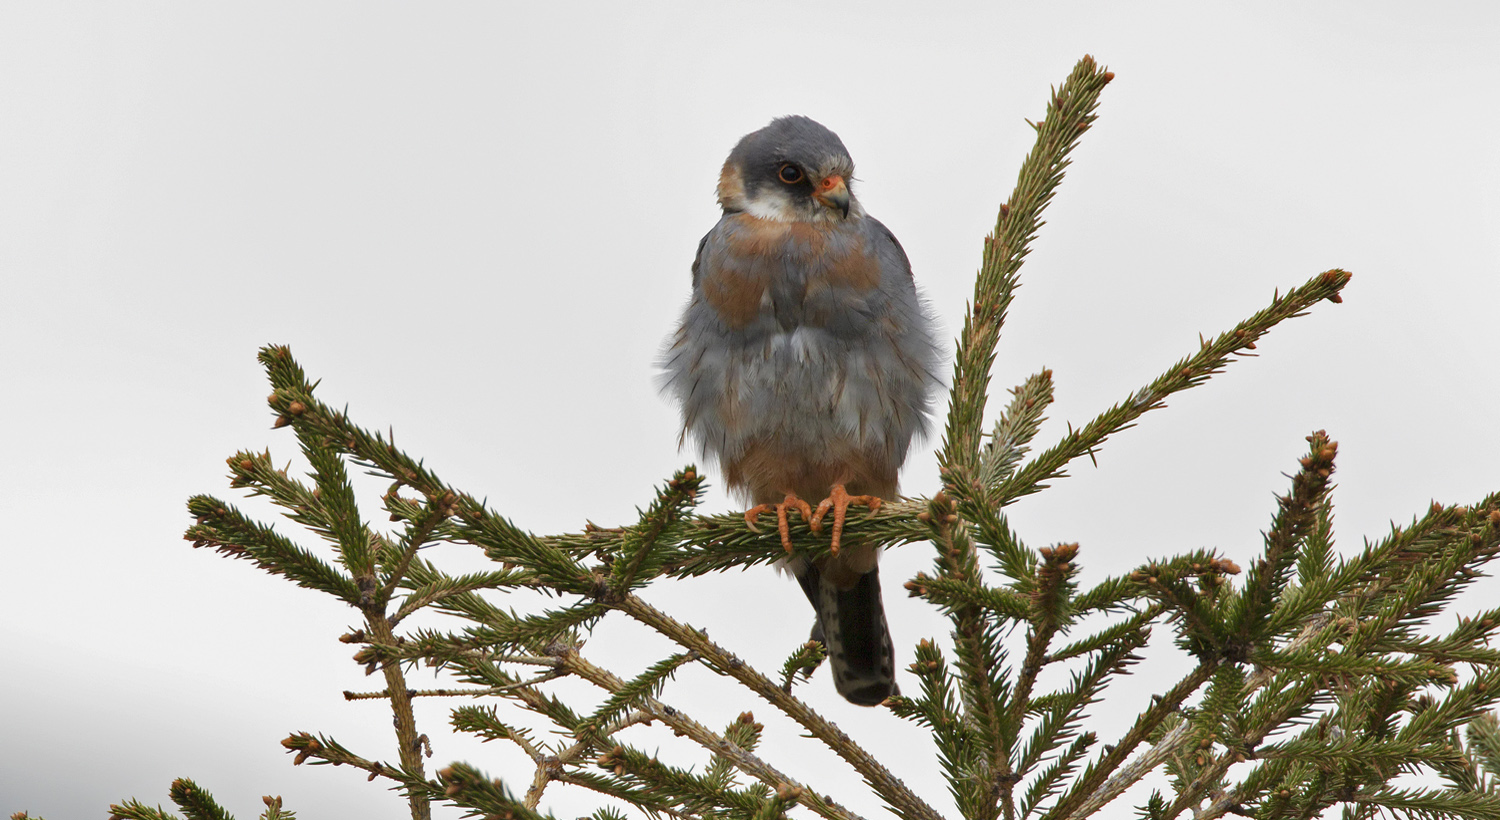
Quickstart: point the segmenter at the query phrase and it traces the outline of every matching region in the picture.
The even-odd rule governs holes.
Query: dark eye
[[[781,181],[788,184],[794,184],[803,180],[803,174],[801,170],[794,165],[788,163],[781,166],[778,172],[778,176]]]

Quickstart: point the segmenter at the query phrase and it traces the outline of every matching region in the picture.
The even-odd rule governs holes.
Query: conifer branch
[[[608,554],[611,565],[610,591],[611,597],[623,594],[634,585],[637,577],[650,561],[654,571],[660,564],[660,544],[680,523],[686,514],[696,503],[703,481],[694,469],[688,468],[673,478],[651,506],[642,516],[640,522],[623,533],[617,554]]]
[[[1100,93],[1114,75],[1096,64],[1091,56],[1084,56],[1048,102],[1045,119],[1036,126],[1037,142],[1022,164],[1017,185],[1007,203],[1001,206],[994,231],[985,239],[983,259],[956,353],[947,423],[938,462],[945,467],[975,467],[981,447],[981,427],[996,345],[1018,282],[1018,272],[1042,223],[1041,216],[1070,163],[1068,156],[1094,120]]]
[[[398,624],[409,615],[430,606],[452,614],[476,614],[492,610],[472,593],[482,590],[502,590],[535,585],[535,576],[522,570],[501,570],[452,576],[440,572],[430,563],[418,561],[407,566],[401,585],[409,590],[403,598],[396,613],[391,616],[393,626]]]
[[[1138,660],[1135,652],[1144,645],[1146,636],[1137,632],[1130,640],[1121,641],[1107,648],[1084,669],[1074,674],[1067,688],[1044,698],[1032,698],[1029,703],[1034,710],[1042,713],[1043,719],[1017,757],[1019,762],[1016,768],[1020,771],[1031,771],[1045,756],[1075,734],[1078,722],[1084,717],[1086,708],[1096,701],[1107,680]]]
[[[1156,769],[1169,756],[1176,751],[1185,731],[1174,730],[1155,743],[1150,751],[1127,767],[1122,766],[1136,747],[1162,726],[1166,718],[1178,710],[1183,702],[1207,682],[1217,668],[1217,662],[1204,661],[1163,695],[1154,697],[1152,706],[1140,715],[1132,726],[1118,742],[1107,747],[1100,759],[1090,766],[1043,816],[1044,820],[1091,817],[1147,774]]]
[[[1160,605],[1151,605],[1130,618],[1103,629],[1096,633],[1049,653],[1042,662],[1049,664],[1058,663],[1090,653],[1107,651],[1120,644],[1143,646],[1150,633],[1150,624],[1166,610]]]
[[[555,755],[542,755],[527,744],[523,745],[536,764],[536,770],[523,802],[529,809],[537,806],[547,786],[554,781],[567,782],[585,786],[610,795],[624,798],[634,794],[634,790],[625,789],[618,783],[604,783],[589,777],[577,778],[578,772],[568,770],[581,758],[603,749],[624,749],[613,742],[614,734],[635,725],[650,722],[650,715],[638,711],[617,718],[604,725],[594,720],[584,730],[577,733],[580,740]],[[661,811],[674,812],[669,801],[656,801],[651,804]],[[512,731],[513,738],[524,744],[524,736],[518,736]],[[640,802],[643,796],[636,796],[633,802]]]
[[[389,696],[396,731],[398,755],[403,769],[417,779],[425,777],[422,755],[423,745],[426,737],[417,730],[410,692],[400,662],[386,661],[380,664]],[[366,629],[374,643],[395,643],[395,638],[391,626],[385,616],[383,606],[372,602],[366,606]],[[413,820],[430,820],[430,803],[425,795],[409,790],[407,794]]]
[[[436,529],[451,517],[457,498],[452,492],[445,492],[442,497],[423,506],[420,515],[409,523],[400,541],[398,558],[386,567],[387,579],[377,594],[377,599],[383,607],[390,599],[396,588],[404,583],[409,568],[418,550],[429,543]]]
[[[1468,724],[1466,731],[1467,749],[1487,774],[1486,782],[1482,784],[1475,783],[1475,788],[1494,792],[1500,773],[1500,720],[1493,711],[1479,716]]]
[[[908,820],[939,820],[940,815],[912,792],[871,755],[835,726],[763,675],[695,630],[682,624],[631,594],[619,604],[621,610],[684,647],[696,652],[715,672],[735,679],[798,723],[852,766],[896,814]]]
[[[429,785],[397,767],[366,759],[354,753],[330,737],[303,732],[297,732],[282,740],[281,745],[289,752],[294,753],[293,765],[301,765],[310,761],[314,765],[347,765],[366,771],[372,781],[378,777],[383,777],[401,784],[408,789],[424,789]]]
[[[1238,623],[1231,624],[1233,646],[1229,648],[1242,660],[1249,648],[1267,637],[1266,626],[1273,602],[1284,590],[1299,557],[1302,543],[1313,531],[1328,488],[1338,447],[1322,430],[1307,437],[1311,453],[1300,461],[1301,469],[1294,475],[1291,493],[1278,498],[1278,513],[1267,536],[1264,556],[1253,564],[1247,576],[1245,589],[1237,601],[1231,602],[1231,612],[1238,616]]]
[[[1364,807],[1380,808],[1403,813],[1407,816],[1424,820],[1439,820],[1446,817],[1455,820],[1495,820],[1500,817],[1500,795],[1473,793],[1439,793],[1386,789],[1370,794],[1353,796],[1353,802]]]
[[[822,643],[815,641],[808,641],[797,648],[782,666],[783,679],[781,689],[789,694],[796,679],[800,677],[804,680],[809,678],[826,657],[826,651]]]
[[[211,795],[189,779],[181,778],[172,782],[168,795],[189,820],[233,820],[232,816],[215,801]],[[132,800],[120,805],[111,805],[110,810],[110,820],[178,820],[173,816],[158,808],[151,808]],[[292,818],[292,813],[281,811],[281,799],[268,797],[263,799],[267,806],[267,816],[282,818]],[[25,820],[30,816],[23,812],[13,816],[13,820]]]
[[[1029,450],[1029,445],[1040,429],[1045,410],[1053,400],[1052,371],[1045,370],[1028,378],[1023,384],[1011,390],[1012,399],[997,421],[989,441],[982,450],[979,465],[980,483],[986,487],[996,486],[1010,476]]]
[[[1255,342],[1281,321],[1303,315],[1308,308],[1322,300],[1341,301],[1340,292],[1350,279],[1352,274],[1336,269],[1324,272],[1283,296],[1276,295],[1269,306],[1201,347],[1197,353],[1180,361],[1147,386],[1098,416],[1028,463],[993,491],[992,496],[1002,506],[1047,487],[1047,482],[1066,475],[1064,468],[1071,461],[1093,451],[1110,436],[1129,427],[1145,412],[1162,407],[1168,395],[1202,384],[1225,367],[1234,355],[1255,347]]]
[[[461,807],[473,810],[470,815],[481,814],[486,817],[507,818],[511,820],[554,820],[552,814],[540,813],[516,799],[502,782],[490,778],[468,764],[455,763],[439,772],[442,797]]]
[[[652,719],[659,720],[679,733],[765,784],[774,788],[786,786],[802,790],[804,803],[815,812],[831,820],[861,820],[857,815],[808,789],[753,754],[751,750],[711,731],[679,710],[670,707],[652,698],[646,698],[642,704],[642,711]],[[618,691],[626,685],[615,675],[589,662],[573,651],[565,654],[564,661],[570,671],[608,691]],[[740,722],[754,722],[749,713],[743,713]]]
[[[908,669],[918,677],[922,692],[921,697],[892,696],[886,702],[898,716],[916,721],[931,730],[944,771],[955,793],[961,783],[972,787],[973,757],[985,750],[976,740],[974,729],[960,714],[959,694],[953,690],[956,676],[949,669],[940,649],[931,640],[921,640],[916,647],[916,659]]]
[[[498,694],[510,688],[517,688],[523,686],[533,686],[555,678],[559,675],[549,673],[527,681],[521,681],[509,686],[495,687],[480,689],[444,689],[408,690],[407,697],[468,697]],[[376,692],[362,692],[344,691],[343,696],[347,700],[385,699],[390,696],[389,689]]]
[[[352,606],[358,604],[361,592],[352,578],[268,527],[251,520],[233,506],[208,496],[195,496],[188,502],[188,510],[198,521],[186,531],[184,538],[192,542],[194,547],[211,547],[226,556],[251,560],[260,568],[288,579],[301,586],[330,594]]]
[[[1000,677],[1003,658],[997,622],[987,618],[984,609],[972,603],[962,603],[948,610],[954,625],[955,654],[963,692],[963,720],[972,728],[974,751],[965,750],[961,767],[971,772],[970,777],[954,781],[956,797],[963,815],[974,820],[993,820],[1010,801],[1010,793],[1017,781],[1010,763],[1021,717],[1004,705],[1024,703],[1024,696],[1017,697]],[[965,596],[1001,602],[1003,596],[985,594],[981,589],[981,575],[975,547],[967,529],[950,520],[954,507],[940,492],[929,509],[936,529],[933,545],[939,550],[935,567],[940,576],[932,583],[965,590]],[[1031,619],[1037,609],[1026,605],[1023,618]]]

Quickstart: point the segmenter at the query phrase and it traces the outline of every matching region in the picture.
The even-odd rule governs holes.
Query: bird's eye
[[[803,172],[793,164],[782,164],[777,175],[782,182],[789,184],[794,184],[803,180]]]

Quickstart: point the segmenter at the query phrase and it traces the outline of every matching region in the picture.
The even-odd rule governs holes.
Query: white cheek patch
[[[743,195],[742,187],[737,193],[741,194],[735,204],[739,209],[756,218],[774,222],[835,223],[844,220],[845,216],[836,209],[808,202],[797,202],[788,191],[772,186],[765,186],[757,189],[753,195]],[[865,211],[857,200],[851,198],[849,215],[856,218],[865,216]],[[727,202],[723,197],[721,184],[721,202]]]
[[[787,197],[779,193],[762,192],[756,196],[745,200],[745,211],[756,218],[772,221],[784,222],[799,221],[796,215],[792,204]]]

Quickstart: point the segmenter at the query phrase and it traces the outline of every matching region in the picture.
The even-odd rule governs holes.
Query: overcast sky
[[[1283,291],[1332,266],[1355,272],[1342,306],[1325,303],[1273,332],[1258,352],[1113,440],[1053,490],[1014,506],[1011,520],[1031,546],[1079,541],[1085,581],[1127,571],[1147,559],[1210,546],[1245,565],[1312,429],[1341,441],[1336,520],[1346,553],[1438,501],[1466,504],[1500,488],[1496,317],[1500,314],[1500,10],[1494,3],[1154,4],[1141,3],[905,4],[875,11],[869,3],[393,4],[388,3],[0,4],[0,521],[0,629],[8,670],[0,679],[0,811],[93,818],[124,797],[163,804],[172,778],[191,776],[244,819],[272,792],[305,817],[405,817],[404,803],[352,771],[293,766],[277,742],[292,730],[325,731],[368,756],[391,758],[389,714],[379,702],[344,703],[342,689],[377,689],[335,639],[356,620],[346,607],[184,543],[185,498],[202,491],[230,498],[223,459],[242,447],[295,458],[291,432],[270,430],[258,346],[288,343],[328,401],[383,430],[449,480],[538,534],[625,523],[689,454],[676,450],[677,412],[656,392],[654,361],[686,298],[695,243],[718,217],[712,189],[735,139],[783,113],[806,113],[839,133],[856,161],[859,198],[900,237],[947,339],[957,333],[985,234],[1010,190],[1049,92],[1087,52],[1116,73],[1029,259],[995,367],[997,390],[1050,366],[1058,393],[1040,444],[1087,420]],[[654,587],[647,594],[756,664],[779,665],[812,621],[795,583],[764,569]],[[882,812],[835,759],[705,672],[687,670],[665,697],[719,727],[747,707],[772,725],[765,755],[870,818]],[[923,733],[883,711],[847,706],[823,672],[801,691],[939,808],[952,809]],[[932,558],[916,544],[887,555],[884,584],[899,655],[946,627],[898,586]],[[516,751],[447,736],[444,703],[423,703],[422,729],[434,736],[433,768],[464,758],[524,789],[532,772]],[[1106,743],[1183,662],[1168,645],[1096,720]],[[663,643],[609,621],[586,652],[628,676],[670,651]],[[908,460],[904,489],[927,495],[936,485],[931,441]],[[544,806],[573,818],[595,802],[556,787]],[[311,547],[315,540],[285,521],[277,528]],[[380,484],[362,482],[372,519]],[[706,508],[733,508],[715,486]],[[454,547],[434,558],[473,565]]]

